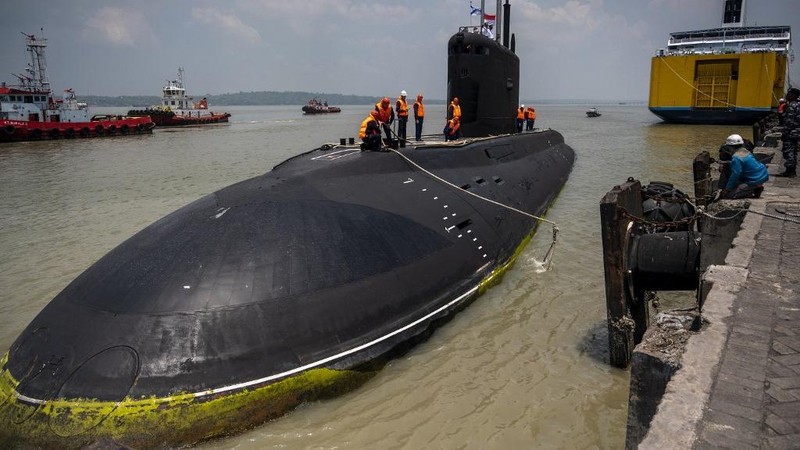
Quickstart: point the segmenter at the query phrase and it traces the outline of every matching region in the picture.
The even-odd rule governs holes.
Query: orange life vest
[[[528,108],[527,115],[527,119],[530,120],[535,120],[536,118],[536,114],[535,109],[531,108]]]
[[[517,118],[518,120],[522,120],[526,118],[525,117],[524,109],[520,107],[519,109],[518,107]]]
[[[461,117],[461,109],[459,105],[457,105],[453,102],[452,101],[450,105],[452,108],[452,117]]]
[[[381,102],[375,104],[375,108],[380,114],[379,120],[384,123],[388,123],[392,115],[392,109],[390,105],[385,108],[382,107]]]
[[[424,106],[422,102],[418,101],[417,100],[414,104],[416,107],[416,112],[415,117],[420,118],[424,118]]]
[[[451,136],[455,135],[458,130],[460,127],[460,122],[461,121],[457,122],[452,119],[451,119],[447,121],[447,126],[450,130],[449,135]]]
[[[359,138],[363,140],[366,136],[366,131],[369,124],[371,122],[376,120],[372,115],[368,115],[366,119],[362,122],[360,129]]]
[[[398,108],[397,106],[397,115],[400,117],[407,117],[408,115],[408,108],[407,101],[401,97],[398,97],[397,102],[399,106]]]

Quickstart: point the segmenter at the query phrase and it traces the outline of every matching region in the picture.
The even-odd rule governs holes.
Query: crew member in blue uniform
[[[796,177],[796,172],[798,145],[800,142],[800,89],[796,88],[790,88],[786,95],[786,104],[784,116],[782,138],[782,153],[784,161],[785,171],[776,175],[779,177],[788,177],[792,178]]]

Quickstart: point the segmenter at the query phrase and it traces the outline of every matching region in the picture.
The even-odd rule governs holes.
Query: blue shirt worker
[[[731,157],[730,166],[730,174],[728,180],[721,193],[721,198],[733,199],[746,198],[759,198],[763,190],[763,185],[769,178],[768,172],[766,166],[757,160],[753,154],[744,146],[744,142],[740,135],[732,135],[728,137],[727,142],[737,146],[736,150]]]

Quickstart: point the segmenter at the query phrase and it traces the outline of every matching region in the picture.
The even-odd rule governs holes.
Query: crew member
[[[415,120],[415,141],[421,141],[422,130],[423,126],[424,118],[424,111],[423,96],[420,92],[417,97],[415,103],[413,104],[413,108]]]
[[[523,131],[523,125],[525,121],[525,108],[524,104],[518,108],[517,112],[517,116],[516,120],[517,124],[517,132],[520,133]]]
[[[460,136],[460,118],[456,116],[448,120],[445,127],[443,131],[444,135],[446,141],[457,140]]]
[[[744,142],[741,136],[735,134],[728,137],[726,141],[726,145],[736,149],[731,157],[729,177],[721,192],[721,198],[747,198],[752,197],[759,198],[763,190],[763,184],[767,181],[769,177],[766,166],[757,160],[753,154],[744,146]]]
[[[796,88],[790,88],[786,95],[786,107],[784,115],[784,120],[782,136],[782,153],[784,160],[785,172],[775,175],[781,177],[796,177],[797,153],[800,140],[800,102],[797,97],[800,97],[800,89]]]
[[[403,89],[396,101],[395,109],[397,113],[398,123],[397,130],[398,138],[400,141],[400,146],[404,148],[407,135],[408,107],[406,98],[407,92]]]
[[[534,127],[536,116],[535,108],[529,106],[526,111],[526,130],[528,131],[532,131]]]
[[[448,107],[447,119],[452,119],[456,117],[461,119],[461,108],[459,102],[459,97],[454,97]]]
[[[379,112],[373,109],[361,124],[359,135],[362,141],[362,150],[380,151],[381,147],[381,134]]]
[[[785,110],[786,108],[786,101],[783,97],[779,99],[779,104],[777,109],[779,126],[783,126]]]
[[[375,109],[379,114],[378,119],[381,123],[388,144],[391,146],[392,136],[390,126],[394,119],[394,112],[390,104],[390,101],[388,97],[383,97],[380,102],[376,103]]]

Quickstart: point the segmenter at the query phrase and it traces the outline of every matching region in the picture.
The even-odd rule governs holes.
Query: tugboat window
[[[25,103],[33,103],[33,96],[25,96]]]

